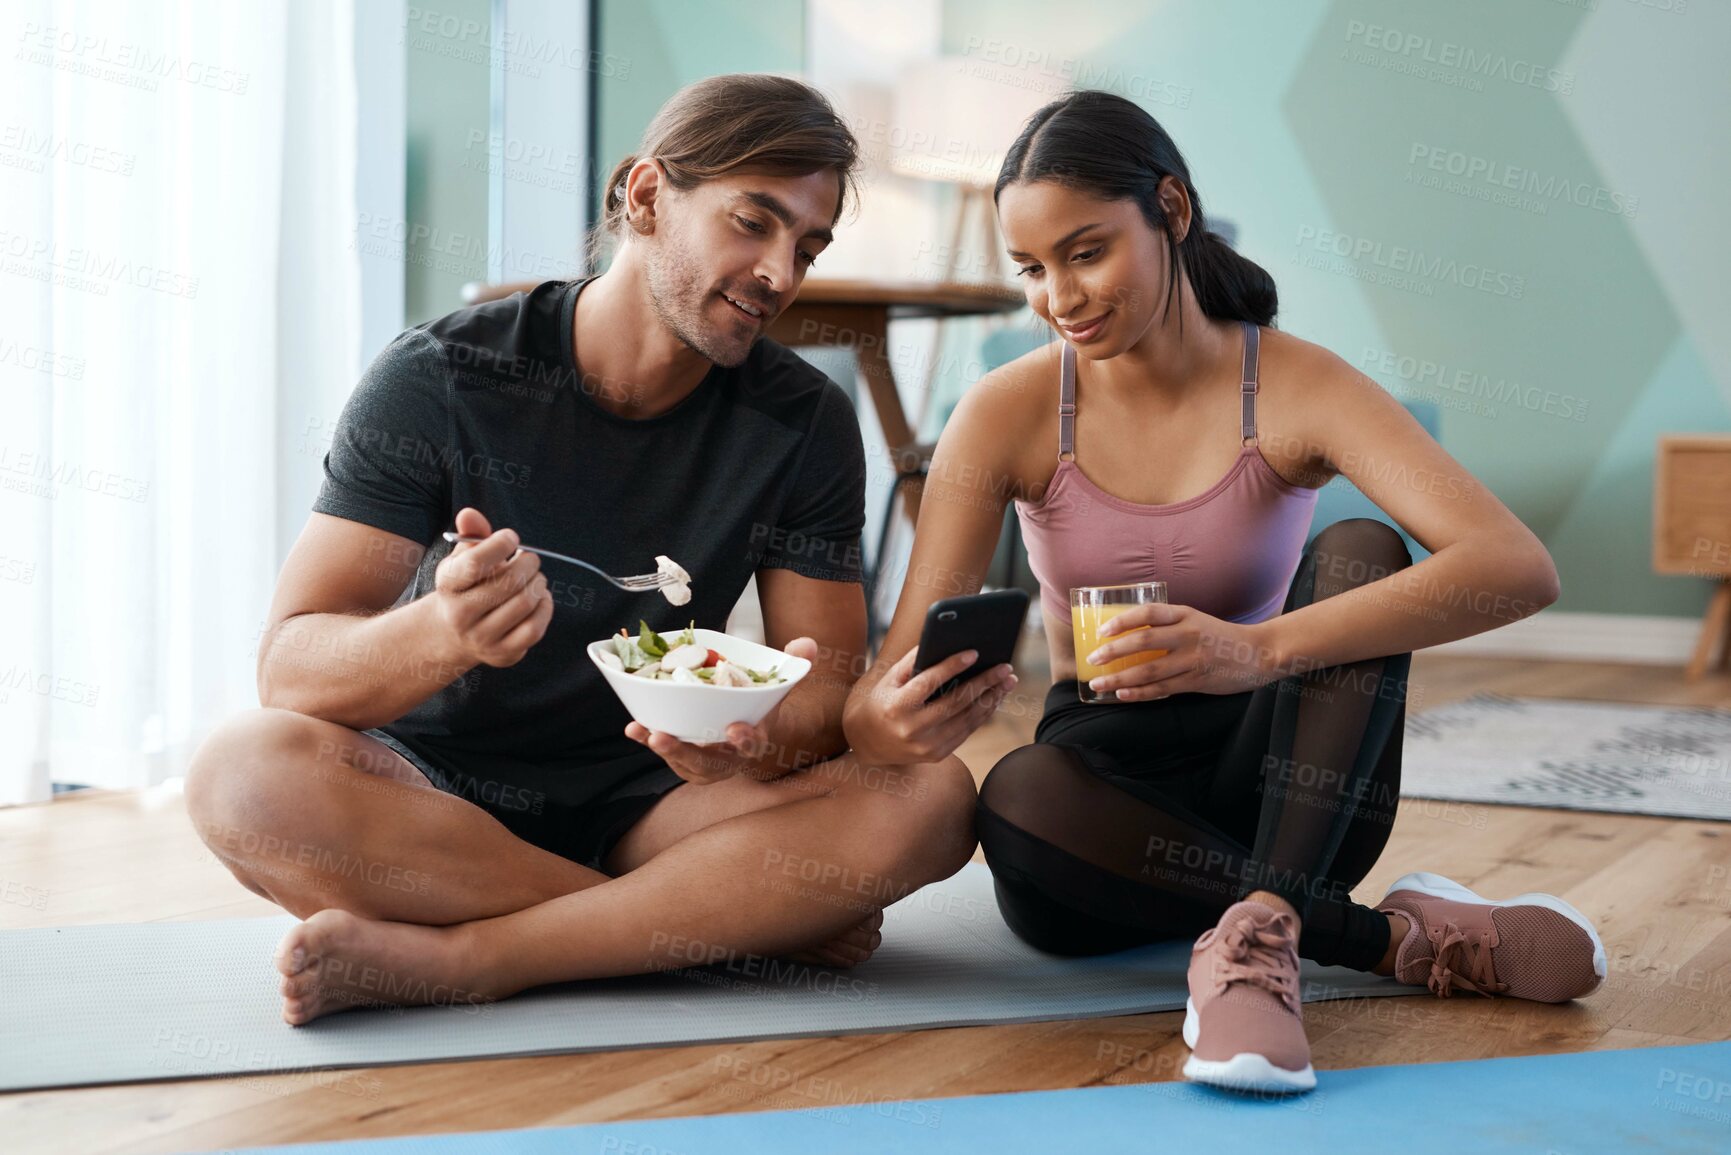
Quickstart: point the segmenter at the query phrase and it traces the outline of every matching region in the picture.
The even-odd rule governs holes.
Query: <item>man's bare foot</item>
[[[490,991],[469,962],[465,936],[459,927],[441,927],[368,919],[334,908],[318,911],[288,932],[273,959],[282,976],[283,1020],[291,1025],[303,1025],[321,1016],[359,1007],[398,1005],[453,1004],[477,1008],[514,991]]]
[[[368,919],[335,908],[318,911],[287,933],[273,958],[282,977],[283,1019],[291,1025],[302,1025],[322,1016],[356,1008],[402,1005],[449,1004],[477,1007],[517,992],[478,974],[461,925],[441,927]],[[795,961],[847,969],[867,960],[881,941],[881,910],[823,945],[788,956]]]
[[[788,955],[792,961],[849,969],[869,959],[882,940],[880,929],[883,923],[882,910],[875,912],[865,920],[822,945]]]

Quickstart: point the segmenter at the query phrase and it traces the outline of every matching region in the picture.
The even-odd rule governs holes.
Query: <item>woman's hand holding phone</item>
[[[988,720],[1018,681],[1008,662],[969,678],[941,697],[931,697],[946,681],[966,672],[979,657],[975,649],[957,653],[916,674],[914,670],[918,652],[917,646],[890,667],[876,685],[857,694],[849,709],[845,728],[855,756],[873,765],[898,765],[938,761],[952,754],[965,739]]]

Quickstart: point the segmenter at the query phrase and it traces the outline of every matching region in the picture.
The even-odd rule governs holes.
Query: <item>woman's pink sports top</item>
[[[1090,481],[1075,460],[1075,348],[1066,342],[1062,350],[1059,416],[1061,461],[1039,503],[1015,502],[1033,573],[1041,582],[1044,611],[1061,622],[1070,619],[1069,592],[1072,587],[1165,581],[1170,603],[1188,605],[1228,622],[1255,623],[1280,614],[1304,548],[1318,491],[1292,485],[1279,476],[1257,449],[1254,413],[1260,331],[1254,324],[1244,323],[1241,451],[1231,470],[1206,492],[1184,501],[1160,505],[1135,504],[1107,493]]]

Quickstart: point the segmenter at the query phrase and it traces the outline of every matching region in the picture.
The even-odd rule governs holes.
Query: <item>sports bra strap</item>
[[[1258,370],[1260,329],[1255,323],[1243,322],[1245,332],[1241,386],[1242,409],[1241,443],[1256,439],[1254,399],[1258,389]]]
[[[1260,328],[1252,322],[1244,322],[1244,340],[1241,382],[1242,413],[1241,442],[1251,442],[1256,438],[1254,402],[1258,390]],[[1074,434],[1076,407],[1076,351],[1070,343],[1062,342],[1059,423],[1060,460],[1074,460]]]
[[[1074,347],[1069,342],[1063,342],[1061,358],[1061,381],[1059,415],[1060,437],[1060,460],[1074,460],[1075,390],[1075,374],[1076,368]]]

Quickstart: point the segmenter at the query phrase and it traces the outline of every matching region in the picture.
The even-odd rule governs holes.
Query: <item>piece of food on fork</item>
[[[689,587],[691,578],[688,572],[666,555],[657,555],[655,559],[657,563],[657,573],[671,580],[661,588],[670,605],[681,606],[687,604],[691,596]]]

